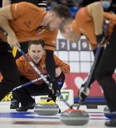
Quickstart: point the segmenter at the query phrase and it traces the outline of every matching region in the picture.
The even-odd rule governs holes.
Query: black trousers
[[[90,79],[88,86],[89,87],[91,87],[93,82],[95,81],[95,73],[96,69],[98,66],[104,51],[104,47],[102,47],[100,51],[100,53],[97,60],[93,73],[93,74]],[[97,49],[93,50],[94,58],[97,50]],[[87,81],[84,81],[86,82],[82,85],[85,85]],[[88,79],[87,78],[87,80],[88,80]]]
[[[113,30],[113,32],[110,38],[110,39],[109,43],[105,49],[105,50],[102,57],[97,69],[96,70],[95,76],[97,80],[101,86],[104,92],[104,95],[106,99],[108,106],[111,112],[116,111],[116,83],[112,76],[115,70],[116,66],[116,25]]]
[[[53,95],[51,91],[52,90],[49,90],[48,86],[45,82],[44,84],[40,85],[31,84],[31,85],[21,88],[12,92],[13,95],[13,99],[17,100],[22,103],[20,104],[23,106],[27,106],[35,102],[33,98],[32,97],[32,96],[43,95],[47,95],[53,99],[54,101],[56,100],[56,96]],[[57,78],[56,78],[58,82],[59,89],[61,89],[63,85],[65,78],[65,76],[66,75],[62,74]],[[20,77],[21,84],[23,84],[28,82],[30,81],[23,76]]]
[[[15,87],[19,85],[20,85],[20,81],[17,67],[15,61],[15,60],[12,54],[11,49],[8,43],[6,43],[0,40],[0,72],[2,73],[3,77],[2,83],[1,81],[0,84],[0,100],[2,100],[6,94],[7,94]]]

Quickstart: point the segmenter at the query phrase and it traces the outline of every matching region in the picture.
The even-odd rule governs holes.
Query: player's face
[[[61,33],[65,38],[73,42],[78,42],[80,40],[81,36],[81,35],[78,34],[74,31],[71,23],[67,24],[66,23],[63,27],[64,31],[65,32]]]
[[[47,28],[48,29],[52,31],[57,30],[58,30],[60,25],[63,20],[63,18],[60,18],[56,16],[53,16],[51,19],[51,21],[50,19],[46,26]]]
[[[44,54],[44,50],[41,45],[32,44],[28,50],[28,52],[32,59],[35,64],[38,64],[41,59],[43,54]]]
[[[78,42],[80,39],[81,35],[78,35],[76,32],[72,31],[68,32],[70,31],[62,33],[61,33],[63,37],[73,42]]]

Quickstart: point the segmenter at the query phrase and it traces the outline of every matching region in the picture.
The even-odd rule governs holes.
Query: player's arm
[[[93,3],[87,6],[89,12],[93,19],[94,23],[95,31],[95,35],[97,35],[102,34],[103,24],[103,19],[104,21],[103,14],[103,8],[100,2],[97,2]]]
[[[2,0],[2,7],[6,6],[10,4],[11,4],[11,0]]]
[[[63,71],[64,75],[65,73],[69,73],[70,71],[70,66],[64,62],[54,54],[54,58],[56,66],[56,71],[55,69],[56,73],[56,77],[60,76],[60,75]]]
[[[22,58],[22,56],[20,57],[17,59],[16,58],[16,63],[18,70],[21,75],[24,75],[25,73],[25,62]]]
[[[9,34],[12,34],[10,33],[14,34],[14,32],[10,26],[9,24],[9,20],[13,20],[13,15],[12,17],[10,6],[9,5],[3,8],[0,8],[0,28],[2,29]]]
[[[13,46],[19,45],[18,41],[16,37],[15,33],[11,27],[9,23],[10,20],[13,20],[13,17],[11,11],[11,5],[9,5],[3,8],[0,8],[0,28],[7,33],[7,39],[8,43],[12,45]]]

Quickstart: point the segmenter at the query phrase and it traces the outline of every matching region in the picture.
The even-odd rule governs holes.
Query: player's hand
[[[106,39],[106,35],[103,33],[96,36],[97,43],[103,45],[104,44]]]
[[[7,39],[7,41],[11,47],[14,47],[19,46],[20,47],[19,41],[18,40],[15,34],[8,34]]]
[[[60,93],[60,86],[59,88],[58,84],[57,80],[56,80],[52,82],[53,84],[52,89],[53,87],[54,95],[57,95],[57,93]]]
[[[56,77],[59,77],[62,72],[61,68],[59,67],[58,67],[55,69]]]
[[[79,97],[83,102],[86,98],[86,96],[87,98],[90,92],[90,88],[89,87],[85,87],[82,85],[80,89],[78,95]]]

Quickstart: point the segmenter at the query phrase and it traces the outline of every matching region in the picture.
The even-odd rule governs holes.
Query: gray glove
[[[101,34],[96,36],[97,43],[102,45],[103,44],[104,44],[106,39],[106,35],[103,33]]]
[[[106,20],[104,26],[104,28],[102,34],[96,35],[96,37],[97,43],[103,45],[105,43],[107,36],[107,34],[106,34],[109,23],[109,20]]]
[[[80,99],[80,100],[84,101],[86,98],[86,96],[87,98],[90,92],[90,88],[89,87],[85,87],[82,85],[79,91],[78,95]]]

